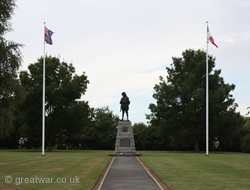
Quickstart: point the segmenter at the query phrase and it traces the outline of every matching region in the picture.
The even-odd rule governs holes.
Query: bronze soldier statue
[[[129,105],[130,103],[129,99],[124,91],[122,94],[122,97],[120,101],[122,113],[122,120],[120,121],[123,121],[124,116],[124,112],[125,112],[127,117],[127,121],[129,121],[128,116]]]

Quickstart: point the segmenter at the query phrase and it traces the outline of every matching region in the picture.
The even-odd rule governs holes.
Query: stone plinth
[[[141,154],[136,154],[136,152],[134,138],[132,126],[130,121],[121,121],[118,123],[116,140],[115,147],[115,153],[113,154],[108,154],[111,156],[141,156]]]

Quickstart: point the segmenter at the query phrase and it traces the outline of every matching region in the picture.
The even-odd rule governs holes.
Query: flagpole
[[[43,65],[43,93],[42,108],[42,156],[45,156],[45,151],[44,153],[45,145],[45,26],[46,22],[44,22],[44,50]]]
[[[206,58],[206,156],[210,155],[209,154],[209,84],[208,79],[209,81],[208,70],[208,45],[209,41],[208,40],[208,35],[207,37],[207,43]],[[208,20],[207,22],[207,29],[208,27]]]

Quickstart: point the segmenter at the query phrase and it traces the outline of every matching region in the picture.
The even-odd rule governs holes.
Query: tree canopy
[[[13,129],[14,112],[14,106],[15,102],[21,99],[21,89],[17,77],[17,72],[21,64],[21,54],[20,49],[21,45],[11,41],[5,40],[4,36],[7,32],[11,31],[11,25],[9,21],[14,13],[14,9],[16,5],[14,0],[1,0],[0,3],[0,62],[0,139],[7,137]]]
[[[195,145],[195,150],[199,152],[200,144],[205,144],[206,99],[206,95],[205,91],[206,87],[206,74],[205,70],[206,66],[206,53],[203,51],[187,50],[182,53],[182,57],[179,58],[173,57],[173,62],[170,67],[166,67],[167,73],[166,80],[161,75],[160,79],[160,83],[155,85],[153,97],[156,99],[156,104],[150,104],[149,108],[152,112],[148,117],[153,125],[159,125],[164,134],[173,137],[178,143],[182,143],[183,147]],[[230,136],[234,130],[229,130],[237,127],[236,122],[239,121],[239,114],[235,113],[235,109],[238,105],[234,103],[234,99],[230,92],[235,89],[235,84],[227,84],[220,75],[222,70],[215,70],[215,59],[210,55],[208,60],[209,70],[209,117],[210,143],[217,136],[222,142],[224,138]]]
[[[83,125],[87,123],[90,110],[87,102],[80,101],[81,96],[85,94],[89,82],[85,73],[79,76],[75,74],[75,70],[72,64],[68,64],[60,61],[57,57],[45,57],[46,69],[45,79],[46,83],[45,92],[46,131],[46,135],[49,145],[49,150],[55,144],[58,136],[64,136],[69,133],[72,137],[80,133]],[[28,66],[29,72],[23,70],[20,74],[20,80],[25,92],[26,96],[24,104],[22,106],[23,112],[20,113],[25,120],[21,122],[22,126],[20,130],[30,143],[40,145],[41,134],[42,98],[43,58],[41,58],[35,63]],[[70,142],[70,139],[66,140]]]

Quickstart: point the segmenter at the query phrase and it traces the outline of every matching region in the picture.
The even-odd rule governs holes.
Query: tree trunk
[[[197,139],[195,142],[195,152],[199,152],[200,151],[199,148],[199,141]]]

